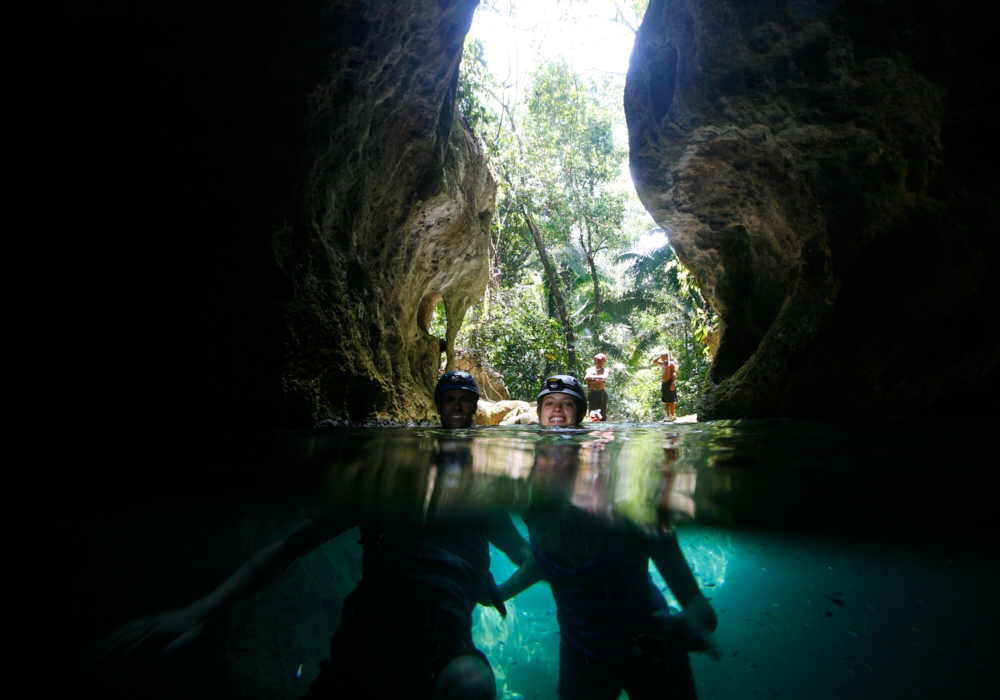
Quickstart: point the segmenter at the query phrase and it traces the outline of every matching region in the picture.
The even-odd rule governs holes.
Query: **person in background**
[[[653,532],[626,521],[616,522],[604,514],[589,512],[556,495],[548,504],[530,507],[522,516],[529,529],[531,554],[519,570],[500,586],[500,595],[507,600],[544,578],[550,584],[556,602],[560,636],[559,696],[564,700],[616,700],[624,688],[631,700],[648,700],[654,698],[696,698],[696,692],[688,652],[707,651],[716,659],[719,653],[710,637],[717,625],[717,616],[700,590],[683,555],[672,527],[664,526]],[[539,414],[542,427],[572,426],[581,396],[564,376],[547,379],[539,395]],[[539,445],[532,477],[536,484],[566,483],[574,479],[579,466],[579,445]],[[673,614],[648,572],[651,558],[684,610]],[[569,406],[557,397],[551,409],[545,409],[549,397],[568,396]]]
[[[496,688],[492,667],[472,642],[472,611],[477,603],[492,604],[505,613],[490,571],[490,541],[516,564],[524,563],[531,550],[507,514],[485,515],[474,520],[442,518],[424,527],[387,526],[365,520],[358,513],[328,512],[303,522],[283,539],[260,551],[213,591],[188,607],[132,622],[105,640],[95,652],[91,672],[113,671],[132,657],[148,657],[191,640],[207,620],[230,604],[263,589],[303,555],[359,524],[363,552],[361,581],[344,602],[342,621],[331,642],[331,659],[310,688],[305,698],[361,697],[458,698],[473,700],[495,700]],[[475,380],[468,373],[456,371],[443,375],[436,385],[435,400],[443,427],[453,429],[471,427],[479,394]]]
[[[606,390],[606,382],[609,376],[609,370],[606,366],[606,356],[603,352],[594,355],[594,365],[586,370],[584,380],[589,388],[588,401],[591,411],[600,411],[600,421],[606,421],[608,417],[608,396]]]
[[[677,364],[670,359],[669,353],[665,352],[653,358],[652,363],[661,366],[661,400],[664,404],[665,408],[665,416],[663,420],[670,422],[676,420],[676,407],[677,395],[676,390]]]

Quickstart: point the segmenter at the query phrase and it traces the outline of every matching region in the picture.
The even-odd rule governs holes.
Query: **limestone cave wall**
[[[432,419],[434,412],[431,396],[441,352],[440,340],[427,334],[428,314],[443,299],[449,317],[445,349],[454,356],[454,339],[466,311],[484,292],[488,273],[487,245],[496,189],[478,144],[454,108],[461,50],[476,2],[333,3],[323,11],[338,13],[327,75],[309,94],[307,168],[301,192],[301,208],[277,234],[275,248],[281,270],[290,279],[294,298],[283,304],[289,339],[281,371],[282,416],[304,422],[327,416],[354,421]]]
[[[487,237],[496,189],[478,145],[454,107],[462,46],[477,0],[250,0],[241,4],[170,0],[152,4],[97,3],[69,8],[51,19],[37,54],[39,78],[19,105],[32,109],[34,152],[22,167],[26,183],[67,183],[35,188],[38,198],[20,209],[40,213],[15,240],[17,306],[12,331],[18,339],[14,404],[20,431],[58,424],[82,432],[111,425],[130,440],[174,444],[189,434],[312,426],[318,418],[356,422],[430,419],[431,394],[443,347],[424,330],[434,300],[444,300],[448,314],[447,352],[467,307],[481,295],[487,279]]]
[[[996,231],[998,204],[996,109],[990,96],[998,71],[986,48],[1000,25],[995,9],[959,1],[925,4],[900,0],[873,2],[830,0],[652,0],[633,49],[624,100],[629,132],[631,173],[641,200],[657,222],[669,230],[671,243],[722,320],[722,335],[699,408],[700,417],[855,415],[860,412],[896,415],[952,410],[996,412],[1000,338],[995,305],[1000,299],[995,269],[1000,260]]]
[[[274,457],[276,428],[308,428],[321,418],[355,422],[428,420],[442,348],[451,356],[459,321],[487,284],[487,239],[496,188],[478,145],[453,107],[460,56],[476,0],[249,0],[239,3],[186,0],[131,4],[98,2],[50,9],[25,28],[39,33],[23,56],[32,90],[17,95],[18,141],[31,153],[15,167],[19,190],[11,253],[13,355],[10,400],[15,472],[30,479],[26,508],[42,522],[26,544],[72,576],[39,575],[39,638],[58,625],[71,652],[54,676],[76,687],[85,649],[129,619],[185,604],[219,583],[256,549],[287,533],[323,489],[318,471]],[[316,673],[356,567],[356,540],[329,547],[295,570],[262,618],[250,609],[205,634],[202,662],[141,681],[143,693],[121,685],[118,696],[296,697]],[[426,332],[429,314],[443,300],[449,321],[444,345]],[[227,648],[221,639],[231,622],[248,643]],[[288,657],[296,664],[279,668],[272,659]],[[271,511],[283,513],[261,529]]]

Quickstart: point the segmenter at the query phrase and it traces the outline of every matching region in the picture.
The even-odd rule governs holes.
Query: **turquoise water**
[[[232,501],[172,502],[104,514],[101,526],[82,521],[63,558],[71,562],[81,547],[90,547],[85,566],[73,567],[86,609],[80,645],[139,615],[184,605],[217,585],[244,560],[316,509],[353,504],[369,516],[416,525],[440,517],[500,509],[515,515],[535,499],[560,497],[590,511],[652,528],[673,524],[698,582],[718,614],[721,661],[691,656],[700,698],[892,698],[999,697],[992,668],[998,645],[998,584],[992,516],[995,510],[988,452],[992,427],[986,422],[956,428],[892,421],[863,424],[772,420],[675,425],[605,425],[590,431],[551,431],[522,427],[445,431],[431,428],[343,429],[282,436],[258,492]],[[361,576],[356,531],[350,531],[304,558],[269,588],[212,625],[169,670],[139,683],[159,686],[159,696],[299,698],[317,673],[344,598]],[[559,633],[549,585],[542,582],[509,601],[506,621],[491,607],[474,610],[474,640],[491,661],[501,698],[556,698]],[[499,583],[516,568],[494,549],[491,568]],[[570,461],[573,478],[556,478]]]
[[[995,559],[971,543],[981,538],[976,511],[986,505],[968,491],[981,467],[977,450],[945,449],[921,426],[886,423],[868,426],[790,421],[744,421],[670,426],[613,425],[582,433],[557,433],[520,428],[473,431],[472,445],[451,441],[452,449],[469,451],[471,469],[481,480],[467,488],[477,506],[509,506],[538,493],[530,488],[532,465],[551,451],[580,465],[574,483],[561,485],[563,495],[581,507],[653,526],[663,517],[657,504],[668,503],[684,552],[704,593],[711,599],[721,621],[715,637],[724,654],[720,662],[695,654],[692,661],[701,698],[787,697],[849,698],[995,696],[989,671],[997,645],[997,586]],[[543,582],[513,600],[506,622],[491,608],[477,607],[474,638],[494,666],[501,698],[556,698],[559,631],[551,592]],[[492,568],[497,581],[504,581],[516,568],[494,549]],[[669,474],[670,498],[662,493],[664,474]],[[651,563],[654,582],[665,585]]]
[[[714,636],[722,651],[722,661],[714,662],[699,653],[691,656],[695,678],[701,698],[918,698],[995,697],[993,664],[996,651],[996,565],[970,553],[958,554],[889,542],[849,541],[781,533],[690,525],[678,528],[682,548],[720,619]],[[492,661],[503,698],[556,698],[559,638],[551,593],[544,582],[514,599],[506,624],[493,609],[479,608],[474,639]],[[495,552],[493,568],[499,579],[513,569],[503,556]]]

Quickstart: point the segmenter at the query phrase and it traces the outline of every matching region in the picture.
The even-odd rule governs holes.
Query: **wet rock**
[[[53,103],[39,108],[54,119],[72,102],[75,116],[60,125],[39,123],[59,157],[61,177],[74,183],[43,235],[21,237],[39,249],[14,256],[38,266],[22,273],[25,298],[57,301],[50,311],[25,305],[14,330],[34,348],[23,356],[17,413],[25,426],[36,424],[54,390],[88,397],[88,422],[171,437],[236,427],[254,433],[279,427],[309,427],[317,421],[421,421],[434,416],[431,394],[441,356],[438,341],[425,331],[429,301],[443,300],[448,312],[447,354],[466,308],[482,294],[488,276],[487,243],[496,190],[478,143],[455,110],[455,93],[463,42],[476,0],[333,0],[313,4],[254,0],[239,4],[169,0],[153,5],[74,10],[71,37],[48,36],[46,73],[59,73],[65,88],[49,91]],[[65,351],[70,326],[73,352]],[[43,376],[51,387],[33,386]]]

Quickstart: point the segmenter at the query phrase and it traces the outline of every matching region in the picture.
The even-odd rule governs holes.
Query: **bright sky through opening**
[[[622,21],[615,21],[616,13],[614,0],[565,1],[549,0],[528,0],[511,5],[508,0],[486,0],[477,9],[469,34],[483,43],[485,59],[492,73],[509,87],[524,83],[534,66],[544,60],[562,55],[579,74],[612,74],[618,76],[623,86],[635,37],[633,30]],[[668,243],[665,234],[643,213],[648,220],[646,233],[639,238],[638,246],[648,253]],[[622,167],[621,186],[632,190],[627,160]],[[627,136],[623,117],[615,128],[616,138],[627,144]],[[642,18],[629,16],[626,20],[636,28]]]
[[[494,4],[498,12],[482,5],[476,13],[470,34],[484,42],[486,60],[492,72],[502,79],[509,74],[512,80],[517,73],[525,74],[538,58],[549,58],[561,55],[580,73],[595,71],[625,75],[634,39],[632,31],[622,23],[613,21],[615,16],[614,3],[607,0],[593,0],[589,2],[559,3],[554,0],[517,3],[511,18],[510,3],[499,0]]]

